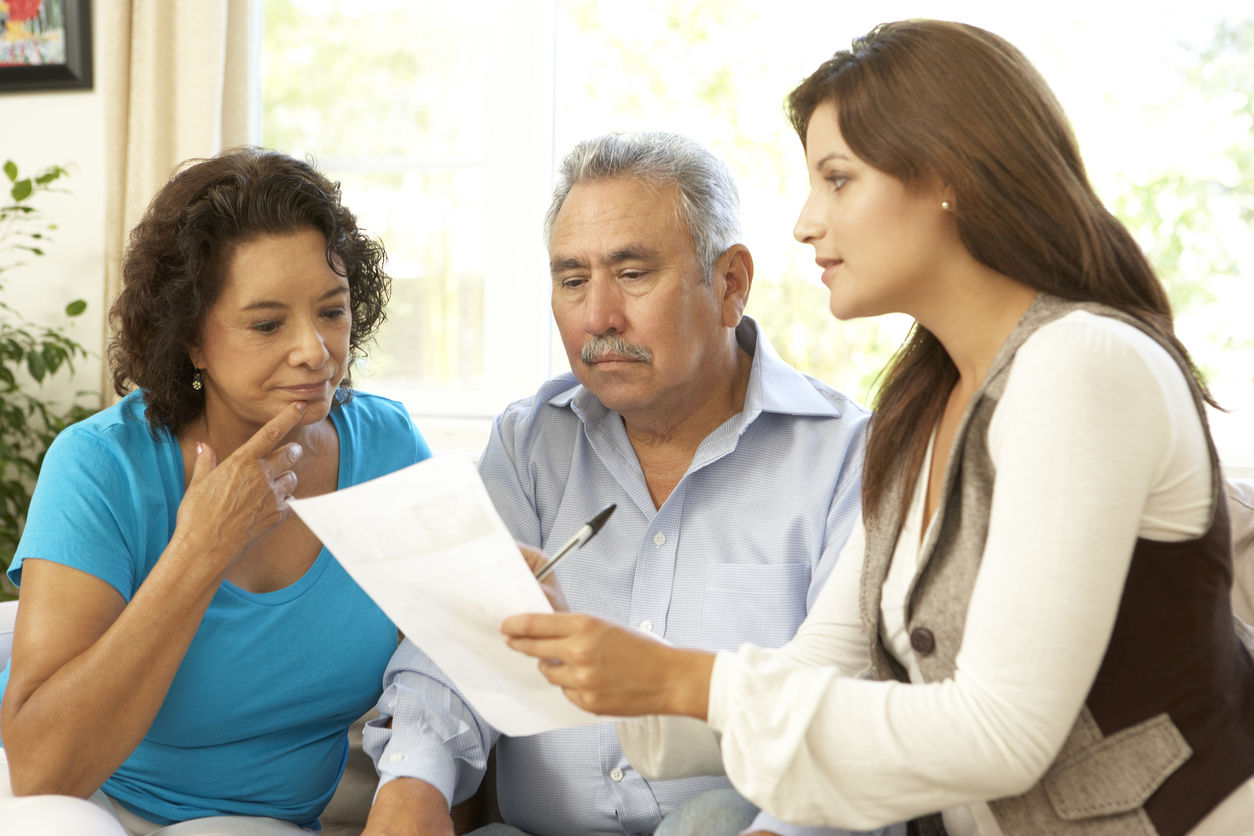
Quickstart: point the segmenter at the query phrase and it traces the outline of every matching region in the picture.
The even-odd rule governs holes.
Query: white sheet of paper
[[[377,479],[322,496],[290,501],[291,507],[369,596],[452,680],[478,712],[499,731],[515,737],[600,721],[598,717],[576,707],[540,674],[533,659],[508,648],[498,627],[507,615],[553,611],[493,505],[473,463],[459,456],[435,457]]]

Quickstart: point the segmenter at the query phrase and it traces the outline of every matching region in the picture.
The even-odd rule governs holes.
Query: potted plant
[[[59,373],[73,376],[75,358],[87,358],[88,351],[68,334],[69,321],[85,312],[88,303],[78,298],[65,306],[66,322],[56,327],[34,324],[0,297],[0,572],[7,569],[18,543],[33,490],[46,452],[53,439],[65,427],[92,414],[95,410],[75,402],[66,408],[49,399],[43,391],[43,381]],[[3,165],[9,183],[8,200],[0,206],[0,293],[11,272],[45,253],[49,233],[57,228],[30,201],[40,193],[57,190],[53,184],[70,173],[66,168],[55,165],[23,179],[12,160]],[[15,590],[4,580],[0,580],[0,600],[14,597]]]

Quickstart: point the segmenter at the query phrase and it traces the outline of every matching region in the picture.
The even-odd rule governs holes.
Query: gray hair
[[[560,167],[552,201],[544,222],[545,244],[549,247],[555,220],[569,192],[576,184],[627,176],[660,185],[674,184],[679,192],[677,215],[686,225],[704,273],[703,281],[710,283],[718,258],[741,239],[741,230],[738,192],[733,179],[725,164],[699,143],[681,135],[663,132],[627,133],[619,132],[580,142],[567,154]]]

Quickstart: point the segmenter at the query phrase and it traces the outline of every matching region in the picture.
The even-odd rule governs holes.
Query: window
[[[377,2],[371,4],[267,0],[263,41],[263,143],[297,155],[311,155],[324,172],[342,183],[345,201],[365,228],[385,241],[395,293],[369,369],[357,375],[362,386],[402,400],[417,415],[491,417],[509,400],[529,394],[548,373],[550,340],[547,307],[547,263],[539,229],[551,178],[552,21],[540,4],[469,1],[456,4]]]
[[[877,373],[911,324],[903,316],[840,324],[831,318],[808,249],[792,240],[791,229],[807,187],[800,146],[780,112],[784,94],[830,54],[881,21],[921,15],[969,21],[1005,36],[1027,54],[1050,82],[1074,123],[1091,176],[1104,200],[1132,229],[1170,287],[1180,334],[1231,415],[1214,415],[1213,430],[1231,471],[1254,476],[1254,337],[1248,324],[1254,311],[1254,245],[1248,232],[1254,215],[1254,25],[1242,0],[1198,0],[1180,11],[1144,5],[1133,15],[1072,0],[1031,15],[1012,4],[931,0],[853,6],[822,0],[785,0],[767,5],[746,0],[479,0],[460,4],[267,0],[263,57],[264,141],[292,153],[315,153],[321,167],[344,184],[346,202],[389,247],[397,289],[373,374],[362,385],[403,399],[428,432],[434,416],[479,416],[475,432],[485,433],[486,418],[567,365],[547,312],[549,282],[540,230],[555,161],[578,140],[610,130],[664,129],[685,133],[705,143],[728,162],[740,185],[746,236],[758,268],[749,308],[786,360],[865,401]]]

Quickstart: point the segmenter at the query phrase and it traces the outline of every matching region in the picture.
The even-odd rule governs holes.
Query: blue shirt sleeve
[[[350,452],[356,458],[350,466],[353,476],[350,484],[358,484],[431,457],[431,451],[403,404],[377,395],[357,392],[353,395],[354,403],[338,411],[337,419],[344,423],[349,437],[355,440]]]
[[[374,761],[380,777],[380,787],[394,779],[404,777],[422,780],[438,789],[451,806],[468,798],[476,791],[485,773],[488,754],[500,734],[472,709],[453,684],[425,654],[407,639],[396,650],[384,675],[385,690],[378,703],[381,718],[368,722],[363,735],[363,749]]]
[[[524,419],[529,409],[544,408],[522,401],[512,405],[494,419],[490,438],[479,463],[479,471],[494,506],[514,538],[518,541],[537,549],[542,548],[543,534],[536,502],[534,483],[525,460],[519,460],[519,446],[526,450],[526,445],[516,444],[516,434],[532,430],[535,422]]]
[[[168,531],[169,515],[165,510],[163,479],[156,464],[156,443],[147,451],[124,448],[91,425],[73,425],[58,436],[47,452],[29,509],[26,526],[8,576],[20,586],[22,562],[27,559],[44,559],[84,571],[108,583],[128,602],[146,574],[142,559],[144,538]],[[145,478],[141,469],[144,464],[154,464],[154,471]]]

